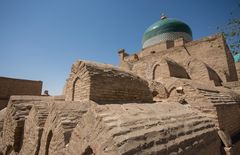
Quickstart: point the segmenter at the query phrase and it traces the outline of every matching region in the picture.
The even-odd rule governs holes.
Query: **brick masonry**
[[[152,102],[152,94],[148,86],[148,82],[135,75],[134,74],[120,69],[110,65],[99,64],[90,62],[82,61],[77,61],[72,67],[72,71],[69,78],[68,77],[66,92],[66,100],[75,101],[87,100],[91,100],[95,101],[99,103],[110,103],[139,102]]]
[[[2,109],[7,106],[7,103],[11,95],[41,95],[42,89],[42,81],[35,81],[31,80],[17,79],[4,77],[0,77],[0,109]]]
[[[68,78],[64,88],[64,96],[40,96],[41,82],[23,83],[14,90],[4,82],[4,88],[9,91],[2,90],[2,98],[6,100],[10,97],[7,107],[0,111],[0,154],[8,155],[13,154],[57,155],[61,154],[72,155],[79,154],[86,155],[95,154],[108,155],[157,154],[216,155],[227,154],[232,155],[239,154],[240,146],[240,106],[239,83],[235,66],[231,55],[222,35],[215,35],[196,41],[189,42],[179,39],[175,41],[167,41],[148,47],[130,56],[122,49],[119,53],[121,62],[120,67],[92,62],[79,60],[73,64]],[[27,93],[35,93],[28,96],[10,96],[22,89]]]
[[[177,63],[182,66],[188,71],[188,66],[189,62],[193,59],[197,59],[203,62],[208,65],[211,69],[215,71],[218,76],[219,76],[221,81],[225,82],[234,81],[238,81],[236,69],[234,63],[233,58],[226,44],[223,36],[221,34],[212,36],[198,40],[186,43],[181,46],[177,46],[169,48],[167,48],[161,44],[167,44],[165,43],[160,43],[156,45],[151,46],[136,53],[138,59],[132,60],[127,58],[132,56],[126,56],[122,59],[120,59],[120,67],[126,69],[131,70],[140,75],[148,79],[152,79],[151,75],[153,74],[153,68],[155,63],[160,63],[163,58],[169,58],[173,60]],[[199,74],[199,78],[203,75]],[[191,78],[191,74],[189,73],[189,74]]]

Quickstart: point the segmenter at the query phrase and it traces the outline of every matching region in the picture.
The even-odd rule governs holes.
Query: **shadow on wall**
[[[94,155],[95,154],[90,146],[88,146],[82,154],[83,155]]]
[[[52,131],[51,129],[49,133],[48,133],[46,145],[45,155],[49,155],[49,149],[50,145],[53,135]]]
[[[214,84],[216,86],[221,86],[222,81],[216,72],[212,68],[202,61],[197,59],[193,59],[188,62],[188,69],[187,69],[189,73],[192,80],[195,80],[200,81],[205,83]]]
[[[184,67],[177,63],[173,60],[169,58],[164,58],[158,63],[154,65],[153,70],[153,77],[152,79],[156,81],[161,81],[161,79],[172,77],[181,78],[190,79],[190,78],[187,72]]]

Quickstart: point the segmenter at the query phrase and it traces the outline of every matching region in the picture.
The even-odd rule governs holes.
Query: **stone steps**
[[[215,93],[215,91],[199,90],[199,93],[206,97],[207,97],[208,100],[215,105],[224,104],[236,104],[236,101],[229,95],[221,93],[216,91]]]

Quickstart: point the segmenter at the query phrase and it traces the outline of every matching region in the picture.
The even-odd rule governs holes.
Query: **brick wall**
[[[72,66],[71,72],[68,79],[67,80],[64,90],[65,98],[66,101],[72,101],[89,100],[90,88],[90,79],[89,72],[87,71],[85,63],[84,63],[80,61],[76,61]]]
[[[149,62],[145,61],[140,61],[134,64],[134,65],[131,71],[138,75],[146,79],[151,80],[161,81],[162,79],[171,77],[184,78],[189,79],[189,76],[184,67],[177,63],[173,60],[169,58],[165,57],[166,58],[159,58],[159,60],[157,61],[152,61],[151,63],[151,59]]]
[[[7,107],[8,101],[10,100],[6,99],[0,99],[0,110],[5,109],[3,108]]]
[[[240,133],[240,108],[238,104],[233,104],[235,105],[221,105],[217,106],[217,113],[219,125],[220,128],[226,131],[232,136],[236,135],[236,134]]]
[[[224,39],[222,35],[215,35],[213,36],[207,37],[200,40],[192,41],[187,43],[182,46],[175,47],[163,50],[160,44],[155,45],[145,49],[137,53],[139,60],[136,62],[131,62],[125,61],[121,62],[121,67],[128,66],[132,66],[133,70],[135,65],[142,66],[137,68],[145,68],[141,70],[147,75],[152,72],[152,68],[153,64],[160,61],[163,57],[167,57],[173,60],[177,63],[183,65],[184,68],[187,68],[187,62],[189,62],[189,59],[193,59],[195,58],[200,60],[207,64],[211,68],[217,73],[223,82],[230,81],[235,81],[237,80],[235,67],[232,63],[233,59],[230,54],[230,53],[227,49]]]
[[[132,76],[133,75],[130,76],[126,73],[115,75],[111,73],[106,73],[104,74],[100,74],[96,75],[93,77],[91,77],[91,81],[90,98],[95,101],[100,102],[110,102],[114,103],[121,102],[147,102],[152,101],[152,98],[151,93],[148,87],[148,83],[145,81],[140,79],[140,78]]]
[[[80,101],[89,97],[89,90],[90,92],[89,88],[90,84],[89,86],[89,82],[88,82],[82,78],[77,77],[74,82],[73,85],[73,96],[72,96],[74,101]]]
[[[78,61],[72,65],[72,71],[68,79],[66,90],[66,100],[69,101],[93,100],[99,103],[107,103],[111,102],[115,103],[122,102],[152,102],[152,94],[150,90],[146,81],[135,75],[129,72],[124,71],[118,68],[111,65],[102,64],[98,64],[91,62],[82,61]]]
[[[8,98],[12,95],[41,95],[42,87],[42,82],[40,81],[25,80],[19,79],[8,78],[4,77],[0,77],[0,98]]]
[[[6,106],[11,95],[41,95],[42,87],[42,81],[34,81],[30,80],[16,79],[4,77],[0,77],[0,109],[2,109]]]

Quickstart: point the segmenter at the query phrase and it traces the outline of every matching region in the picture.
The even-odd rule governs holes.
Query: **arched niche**
[[[161,81],[161,79],[172,77],[181,78],[191,79],[190,78],[187,72],[184,67],[177,63],[173,60],[168,58],[163,58],[157,63],[153,65],[153,68],[152,79],[156,81]]]
[[[216,86],[221,86],[221,83],[222,81],[218,75],[215,70],[214,70],[208,65],[200,60],[196,59],[192,59],[194,60],[190,60],[188,64],[188,71],[192,80],[197,80],[197,81],[206,83],[213,84]]]
[[[83,155],[95,155],[95,153],[94,153],[92,148],[89,146],[88,146],[82,154]]]
[[[153,70],[153,80],[157,80],[160,76],[161,78],[161,69],[159,64],[155,65],[155,66]]]
[[[73,88],[72,99],[74,101],[81,101],[82,97],[81,96],[81,84],[82,86],[81,81],[79,77],[77,77],[74,82],[73,84]]]

